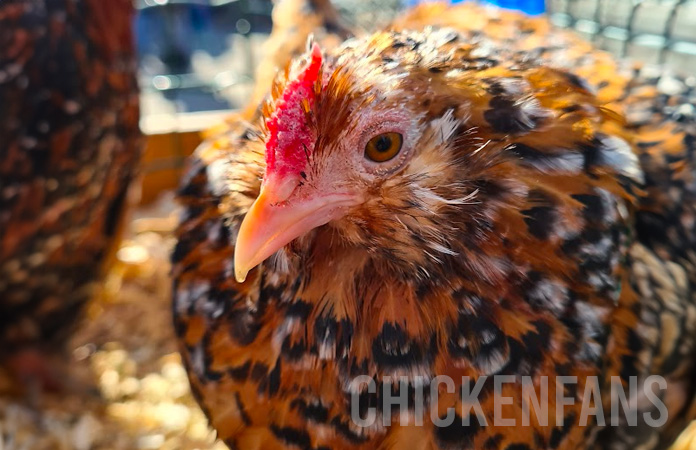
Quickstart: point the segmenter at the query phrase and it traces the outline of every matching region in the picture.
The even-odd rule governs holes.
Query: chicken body
[[[385,30],[324,51],[316,47],[280,75],[266,104],[200,147],[179,193],[185,209],[174,254],[174,321],[195,395],[220,437],[233,449],[390,449],[665,448],[694,414],[696,309],[694,294],[695,201],[693,80],[653,76],[648,69],[619,64],[569,33],[552,29],[546,21],[468,4],[463,6],[425,5],[412,10]],[[666,422],[650,426],[650,419],[660,416],[645,392],[631,405],[639,421],[629,428],[630,416],[611,413],[611,383],[643,383],[653,374],[665,378],[659,393],[666,411]],[[383,401],[388,378],[405,377],[406,385],[393,387],[395,396],[406,391],[408,414],[402,417],[397,406],[387,413]],[[539,392],[547,379],[547,414],[537,413],[524,401],[524,378]],[[453,391],[424,389],[425,413],[418,422],[417,391],[440,375],[456,380]],[[479,411],[465,401],[463,377],[482,384]],[[350,417],[354,407],[363,419],[371,408],[377,419],[365,428]],[[361,375],[376,380],[375,393],[356,382]],[[587,414],[583,403],[597,406],[605,420]],[[435,425],[453,407],[455,420],[445,426]],[[498,375],[512,376],[501,385],[494,384]],[[396,156],[382,156],[399,142]],[[562,396],[575,400],[558,408]]]
[[[76,324],[102,272],[102,263],[114,244],[140,151],[135,51],[131,33],[132,5],[130,1],[68,0],[7,1],[0,3],[0,357],[5,358],[27,349],[53,351],[60,348]]]

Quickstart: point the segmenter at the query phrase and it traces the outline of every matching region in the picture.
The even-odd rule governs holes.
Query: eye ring
[[[380,163],[388,161],[398,155],[402,148],[403,144],[403,135],[397,132],[385,132],[377,135],[371,138],[367,143],[365,147],[365,157],[374,162]]]

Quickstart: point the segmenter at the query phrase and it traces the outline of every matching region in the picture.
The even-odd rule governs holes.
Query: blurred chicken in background
[[[5,0],[0,3],[0,364],[10,365],[15,374],[48,385],[61,384],[51,374],[47,355],[58,353],[77,324],[103,273],[105,264],[117,241],[141,151],[135,53],[131,28],[133,9],[130,0]]]

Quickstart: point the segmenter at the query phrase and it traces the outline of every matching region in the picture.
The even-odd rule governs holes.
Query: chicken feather
[[[21,353],[38,351],[44,361],[62,347],[75,328],[104,271],[105,264],[115,253],[138,163],[142,145],[138,123],[139,114],[134,41],[132,35],[133,6],[129,0],[102,2],[98,0],[41,0],[31,1],[3,0],[0,5],[0,359],[4,365]]]

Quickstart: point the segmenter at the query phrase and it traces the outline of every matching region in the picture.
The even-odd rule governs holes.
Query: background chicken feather
[[[26,351],[40,353],[39,363],[45,366],[50,354],[62,352],[63,346],[76,326],[104,271],[104,264],[115,250],[128,201],[130,183],[134,180],[141,149],[134,43],[131,34],[132,6],[129,1],[37,1],[27,2],[8,0],[0,4],[0,153],[0,360],[4,363]]]

